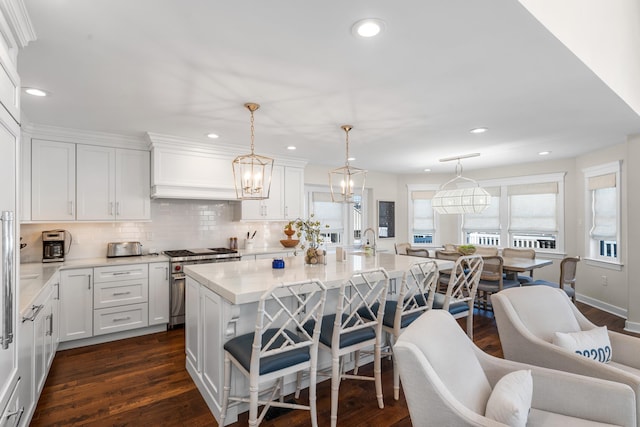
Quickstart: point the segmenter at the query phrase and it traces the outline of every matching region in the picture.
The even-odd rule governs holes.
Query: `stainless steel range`
[[[199,249],[168,250],[163,253],[170,258],[171,283],[170,281],[170,314],[169,329],[185,323],[185,281],[184,266],[196,264],[224,262],[239,261],[241,258],[236,250],[224,248],[203,248]]]

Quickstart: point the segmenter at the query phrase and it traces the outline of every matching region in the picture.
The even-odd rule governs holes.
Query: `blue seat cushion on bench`
[[[527,286],[542,285],[551,287],[555,288],[559,288],[559,284],[554,282],[550,282],[545,280],[540,279],[530,283],[524,284],[523,285],[523,286]],[[569,297],[573,298],[575,294],[575,289],[568,285],[564,287],[565,294],[566,293]]]
[[[385,306],[383,322],[383,325],[390,328],[394,327],[395,314],[397,307],[397,301],[386,301]],[[406,314],[401,317],[401,328],[405,328],[421,315],[423,312],[415,312],[413,313]],[[359,308],[358,313],[364,318],[372,320],[373,318],[370,313],[366,308]],[[374,303],[371,307],[372,313],[377,313],[379,305],[378,303]],[[417,298],[419,305],[426,305],[426,301],[422,304],[422,298]]]
[[[370,327],[366,327],[355,331],[341,334],[340,341],[340,348],[346,347],[365,341],[375,339],[376,334],[374,329]],[[323,317],[322,320],[320,338],[319,337],[320,342],[329,347],[331,347],[334,327],[335,314],[331,314]],[[311,334],[315,325],[315,321],[311,320],[306,322],[303,326],[306,331]],[[347,326],[351,326],[355,325],[356,320],[352,319]],[[347,315],[343,314],[342,318],[346,320]]]
[[[260,376],[272,372],[310,360],[309,347],[294,349],[282,353],[262,358],[260,362]],[[224,345],[224,349],[230,354],[248,371],[250,370],[251,355],[254,338],[254,333],[249,333],[234,338],[228,341]],[[263,347],[275,335],[278,329],[269,329],[263,333],[262,338]],[[301,342],[301,339],[293,332],[286,330],[287,335],[296,343]],[[284,337],[278,337],[271,348],[279,348],[284,341]]]
[[[468,302],[462,301],[460,302],[456,302],[450,303],[448,311],[453,315],[455,315],[469,310]],[[439,293],[435,293],[433,305],[433,309],[443,309],[445,298],[445,294]]]

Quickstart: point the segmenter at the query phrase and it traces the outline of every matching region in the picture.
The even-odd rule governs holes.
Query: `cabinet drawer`
[[[136,304],[119,307],[106,308],[94,310],[94,335],[99,335],[122,331],[144,327],[148,326],[148,305],[144,303],[142,304]]]
[[[148,301],[148,278],[139,278],[132,280],[123,280],[116,282],[111,282],[95,283],[94,294],[94,309],[106,308],[139,303],[143,303]]]
[[[4,410],[1,414],[0,423],[3,427],[11,427],[18,426],[25,410],[24,403],[21,406],[19,389],[22,385],[20,378],[15,385]]]
[[[118,266],[98,267],[94,268],[94,283],[105,282],[120,281],[133,279],[144,278],[148,278],[148,264],[137,264],[135,265],[126,265]]]

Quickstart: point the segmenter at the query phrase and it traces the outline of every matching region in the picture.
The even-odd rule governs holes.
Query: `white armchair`
[[[504,355],[506,359],[618,382],[629,385],[636,394],[636,409],[640,411],[640,343],[640,339],[608,330],[608,335],[611,345],[611,362],[604,363],[582,356],[552,344],[555,332],[574,332],[591,330],[597,327],[586,318],[571,302],[563,290],[544,286],[530,286],[508,289],[494,295],[492,299],[496,321]],[[640,413],[636,413],[636,418],[640,423]]]
[[[394,354],[397,359],[404,391],[413,426],[417,427],[436,426],[502,426],[506,425],[484,416],[488,400],[497,382],[508,373],[529,368],[533,378],[533,392],[531,409],[527,421],[527,426],[566,426],[615,425],[632,427],[636,425],[635,395],[629,387],[623,384],[556,371],[497,358],[485,353],[473,344],[450,314],[443,310],[431,310],[426,312],[410,325],[401,335],[394,348]]]

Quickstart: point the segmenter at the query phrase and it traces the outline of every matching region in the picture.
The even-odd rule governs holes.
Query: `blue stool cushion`
[[[272,372],[310,360],[309,348],[305,347],[283,352],[279,354],[266,357],[260,360],[260,376]],[[224,344],[224,349],[230,354],[249,372],[250,366],[254,333],[250,333],[233,338]],[[269,329],[263,333],[262,338],[263,346],[275,335],[278,329]],[[286,333],[296,343],[301,342],[300,338],[292,332],[287,330]],[[282,344],[285,338],[280,337],[272,344],[272,348],[279,348]]]
[[[374,328],[363,328],[355,331],[341,334],[340,341],[340,348],[346,347],[365,341],[375,339],[376,334]],[[320,342],[329,347],[331,347],[334,327],[335,314],[331,314],[323,317],[322,320],[320,338],[319,337]],[[306,331],[311,334],[315,325],[315,321],[309,319],[303,326]],[[355,320],[353,319],[349,322],[349,326],[355,325]],[[343,315],[343,319],[347,319],[347,315]]]
[[[551,287],[555,288],[559,288],[559,284],[557,283],[539,279],[530,283],[524,284],[522,285],[525,286],[542,285]],[[570,286],[565,286],[564,289],[565,293],[570,297],[573,298],[575,294],[575,289]]]
[[[386,301],[385,306],[383,322],[383,325],[393,329],[394,326],[395,314],[397,307],[397,301]],[[405,328],[421,315],[421,312],[416,312],[414,313],[406,314],[401,317],[401,328]],[[357,311],[364,318],[373,320],[373,318],[368,310],[362,308]],[[372,313],[377,313],[379,303],[374,303],[371,307]],[[423,298],[416,298],[418,304],[425,306],[427,301],[422,302]]]
[[[468,306],[467,302],[457,302],[449,304],[449,312],[453,315],[463,312],[468,311]],[[435,293],[433,305],[433,309],[442,309],[444,305],[445,298],[445,294],[439,293]]]

